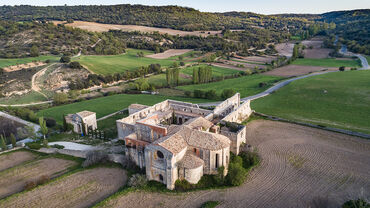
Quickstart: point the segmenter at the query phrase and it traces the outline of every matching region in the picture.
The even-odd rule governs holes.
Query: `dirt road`
[[[251,172],[246,183],[239,187],[221,190],[212,190],[189,193],[178,195],[138,192],[128,194],[109,201],[106,207],[199,207],[203,203],[210,200],[220,201],[220,207],[307,207],[319,199],[328,203],[330,207],[338,207],[346,200],[359,197],[370,197],[370,141],[350,136],[292,124],[262,120],[252,121],[247,126],[247,143],[257,148],[262,160],[260,166]]]

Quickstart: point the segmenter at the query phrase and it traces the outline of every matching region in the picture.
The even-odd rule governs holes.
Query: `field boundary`
[[[256,115],[270,120],[277,121],[285,122],[299,125],[304,126],[321,129],[323,130],[330,131],[338,133],[346,134],[347,135],[359,137],[367,139],[370,139],[370,135],[368,134],[353,131],[330,127],[308,123],[296,121],[294,121],[287,119],[282,118],[275,116],[268,115],[254,111],[253,113]]]

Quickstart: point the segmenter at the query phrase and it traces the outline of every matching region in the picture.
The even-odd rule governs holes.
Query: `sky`
[[[312,13],[316,14],[331,11],[358,9],[370,9],[370,0],[130,0],[132,1],[124,0],[0,0],[0,5],[37,5],[41,6],[56,5],[103,5],[126,4],[160,5],[175,5],[191,7],[201,11],[212,12],[240,11],[251,12],[266,14],[293,13]]]

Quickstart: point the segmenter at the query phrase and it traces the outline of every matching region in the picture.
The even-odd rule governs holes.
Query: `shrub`
[[[350,69],[353,70],[351,71],[356,70],[358,69],[355,67]]]
[[[108,161],[108,154],[106,152],[100,151],[89,151],[86,156],[86,160],[82,163],[82,167],[84,168],[101,163],[104,163]]]
[[[344,71],[345,70],[345,66],[341,66],[340,68],[339,66],[339,71]]]
[[[14,148],[16,147],[16,138],[13,133],[11,133],[10,138],[13,149]]]
[[[229,168],[229,174],[228,172],[227,179],[229,184],[234,186],[238,186],[242,184],[244,182],[246,175],[246,170],[240,164],[236,163],[230,163]]]
[[[69,63],[71,60],[70,56],[64,55],[63,55],[60,60],[61,63]]]
[[[359,199],[355,200],[350,200],[346,202],[342,205],[342,208],[369,208],[370,206],[369,202],[368,204],[364,199]]]
[[[194,97],[199,98],[204,98],[205,93],[201,90],[194,90],[193,95],[194,93]]]
[[[266,86],[267,84],[265,82],[261,82],[260,84],[259,82],[259,87],[261,88]]]
[[[24,187],[25,190],[30,190],[36,187],[37,185],[35,181],[30,181],[26,182],[26,183]]]
[[[243,168],[247,169],[255,165],[259,162],[259,160],[258,156],[256,152],[242,152],[238,155],[242,158],[243,164]]]
[[[181,61],[180,64],[180,66],[185,66],[185,63]]]
[[[216,90],[213,89],[208,91],[205,93],[205,98],[208,99],[212,100],[216,100],[217,98]]]
[[[50,147],[60,149],[64,149],[65,147],[63,145],[53,144],[55,145],[51,145]]]
[[[45,118],[46,126],[49,127],[54,127],[56,124],[56,120],[53,118]]]
[[[38,179],[37,184],[37,185],[41,185],[46,183],[50,181],[50,176],[46,175],[43,175]]]
[[[191,91],[185,91],[184,95],[185,93],[185,96],[190,97],[191,97],[191,93],[192,95]]]
[[[221,98],[224,100],[225,100],[231,97],[235,94],[235,90],[231,89],[224,89],[221,94]]]
[[[175,185],[175,190],[178,191],[183,191],[181,192],[191,190],[193,187],[194,186],[187,181],[185,180],[178,180],[180,179],[176,180]]]
[[[69,66],[70,68],[75,69],[81,69],[82,67],[82,66],[79,62],[75,61],[74,61],[70,63]]]
[[[38,150],[43,146],[39,143],[34,142],[30,143],[26,143],[26,146],[30,148],[31,149]]]
[[[218,204],[219,206],[219,202],[217,201],[208,201],[204,203],[201,205],[201,208],[213,208],[217,207]]]
[[[143,187],[146,185],[147,185],[147,180],[145,175],[140,174],[136,174],[132,176],[129,180],[128,185],[132,187],[138,188]]]

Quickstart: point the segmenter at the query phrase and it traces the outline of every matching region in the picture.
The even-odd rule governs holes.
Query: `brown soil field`
[[[34,181],[38,180],[41,176],[46,176],[52,178],[59,176],[66,172],[66,170],[76,164],[74,161],[67,160],[54,158],[47,158],[45,159],[37,160],[27,164],[14,167],[15,168],[8,169],[0,172],[0,199],[5,197],[24,190],[24,188],[27,182]]]
[[[166,59],[174,56],[178,56],[186,53],[192,51],[192,49],[169,49],[169,50],[162,52],[164,53],[160,53],[149,55],[145,56],[147,57],[157,59]]]
[[[233,65],[222,63],[212,63],[211,65],[219,67],[227,68],[241,71],[245,71],[247,69],[245,68],[241,68]]]
[[[328,58],[330,53],[334,50],[333,49],[323,48],[317,48],[313,49],[306,49],[303,51],[305,59],[306,58],[311,58],[315,59]]]
[[[216,35],[221,34],[222,31],[193,31],[193,32],[177,30],[173,29],[165,28],[160,28],[144,26],[134,25],[125,25],[109,24],[105,24],[93,22],[79,21],[74,21],[74,23],[64,24],[67,26],[69,26],[86,30],[94,32],[105,32],[111,30],[119,30],[131,32],[130,31],[150,32],[154,32],[156,31],[162,34],[177,35],[184,36],[188,35],[205,37],[211,35]],[[52,21],[55,25],[64,23],[66,22],[58,21]]]
[[[344,201],[361,197],[368,198],[370,194],[370,141],[368,140],[336,133],[287,123],[262,120],[256,120],[247,124],[247,143],[258,149],[261,159],[261,164],[250,173],[246,182],[241,186],[227,189],[192,192],[178,195],[140,192],[134,192],[109,200],[104,207],[175,207],[198,207],[206,201],[220,201],[220,207],[315,207],[311,205],[319,199],[328,203],[328,207],[340,207]]]
[[[0,171],[16,166],[25,162],[28,161],[35,159],[38,156],[30,152],[24,151],[17,151],[11,153],[0,155]]]
[[[259,70],[261,68],[262,69],[266,68],[266,65],[262,65],[254,64],[246,63],[237,61],[227,60],[221,60],[228,64],[234,65],[238,65],[240,64],[244,66],[246,68],[251,69],[255,69],[253,68],[258,67]]]
[[[276,45],[275,48],[278,52],[278,54],[282,56],[291,57],[293,53],[294,43],[289,43],[289,42],[287,43],[281,43]]]
[[[335,68],[322,67],[314,66],[308,66],[292,65],[288,65],[286,66],[280,67],[264,73],[264,74],[269,75],[285,77],[290,77],[304,75],[309,73],[321,71],[325,69],[329,70],[330,71],[336,71],[339,69]]]
[[[20,64],[7,67],[6,67],[2,69],[6,72],[18,71],[19,70],[31,68],[35,67],[40,66],[46,65],[46,63],[42,62],[29,62],[31,63],[24,64]]]
[[[93,169],[85,170],[54,181],[48,184],[10,198],[0,201],[0,207],[38,207],[42,208],[53,207],[66,207],[70,208],[83,207],[90,207],[100,201],[117,191],[126,184],[126,174],[123,169],[115,168],[95,168]]]

